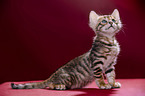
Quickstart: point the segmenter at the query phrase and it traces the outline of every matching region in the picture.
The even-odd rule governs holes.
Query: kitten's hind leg
[[[120,88],[121,86],[122,85],[118,82],[115,82],[115,72],[113,68],[111,68],[105,72],[108,83],[113,87],[111,88]]]

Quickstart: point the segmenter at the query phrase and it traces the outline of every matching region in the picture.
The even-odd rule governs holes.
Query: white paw
[[[120,88],[121,86],[122,85],[118,82],[114,82],[116,83],[111,87],[114,88]]]
[[[59,85],[55,85],[55,89],[58,90],[66,90],[66,86],[63,84],[57,84]]]
[[[102,89],[111,89],[111,85],[107,84],[102,84],[104,85],[100,85],[99,88]]]

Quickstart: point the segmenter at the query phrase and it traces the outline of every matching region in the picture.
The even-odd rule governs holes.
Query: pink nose
[[[113,24],[113,22],[109,22],[109,24]]]

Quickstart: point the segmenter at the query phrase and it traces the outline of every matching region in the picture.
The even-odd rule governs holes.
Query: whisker
[[[122,30],[122,34],[123,32],[125,37],[126,37],[126,34],[123,28]]]
[[[125,25],[127,24],[122,24],[123,26],[120,31],[124,34],[125,38],[126,37],[126,33],[125,33],[124,29],[126,29]]]

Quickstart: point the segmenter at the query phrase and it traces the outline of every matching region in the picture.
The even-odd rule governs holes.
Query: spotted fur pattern
[[[92,47],[88,52],[70,61],[66,64],[60,68],[54,73],[46,80],[41,82],[34,83],[30,83],[18,84],[11,83],[12,88],[15,89],[25,89],[44,88],[48,87],[51,89],[63,90],[70,89],[82,88],[83,87],[95,80],[96,80],[96,83],[100,89],[104,89],[119,88],[122,86],[119,82],[115,82],[115,69],[114,65],[116,64],[117,57],[120,51],[119,45],[116,39],[115,38],[115,34],[121,29],[122,25],[120,20],[119,13],[117,9],[115,9],[111,15],[104,15],[100,16],[93,11],[90,12],[90,17],[89,15],[90,22],[90,26],[94,31],[96,35],[94,38],[93,42]],[[106,76],[108,82],[107,85],[104,81],[104,76]]]

